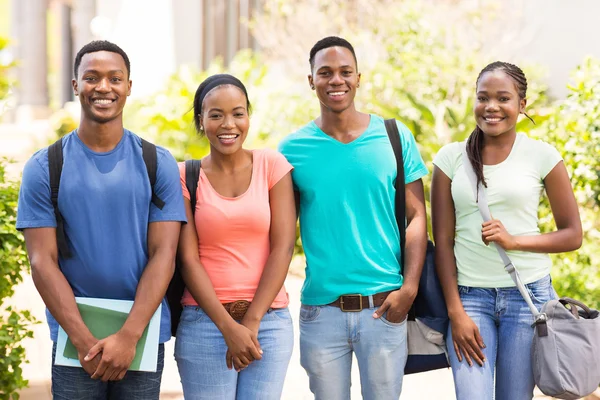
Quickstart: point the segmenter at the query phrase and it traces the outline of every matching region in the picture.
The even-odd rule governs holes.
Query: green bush
[[[580,211],[584,234],[583,245],[579,251],[554,255],[553,283],[559,295],[576,298],[595,308],[600,308],[600,217],[600,151],[600,60],[588,58],[571,74],[572,82],[567,99],[560,104],[558,111],[552,114],[549,119],[531,133],[535,137],[555,145],[561,153],[570,176],[576,198]],[[555,229],[548,202],[544,201],[541,212],[541,227],[545,232]]]
[[[0,159],[0,400],[9,399],[18,399],[17,390],[27,385],[27,380],[23,379],[21,365],[25,360],[25,350],[21,344],[22,339],[33,337],[33,333],[29,328],[35,321],[28,311],[20,311],[6,304],[6,300],[14,294],[14,286],[23,281],[23,275],[28,269],[27,258],[22,234],[15,229],[18,192],[18,184],[7,180],[5,176],[5,166],[8,160]],[[0,64],[0,105],[7,96],[11,83],[6,73],[12,65]],[[4,49],[8,42],[0,36],[0,52]]]
[[[18,399],[17,390],[27,385],[28,381],[23,379],[21,365],[25,360],[25,350],[21,344],[22,339],[33,337],[33,333],[29,328],[35,321],[28,311],[19,311],[5,304],[5,300],[13,295],[15,285],[23,281],[23,273],[28,272],[28,264],[22,234],[15,229],[18,192],[18,184],[14,182],[9,182],[5,179],[4,166],[6,160],[0,160],[0,399]]]

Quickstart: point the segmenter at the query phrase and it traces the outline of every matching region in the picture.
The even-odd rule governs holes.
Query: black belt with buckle
[[[333,302],[327,305],[332,306],[339,307],[342,311],[347,312],[359,312],[365,309],[370,308],[369,299],[370,296],[364,296],[360,294],[349,294],[347,295],[343,295]],[[382,292],[372,295],[373,301],[373,307],[380,307],[383,303],[387,297],[392,291],[385,291],[387,292]]]

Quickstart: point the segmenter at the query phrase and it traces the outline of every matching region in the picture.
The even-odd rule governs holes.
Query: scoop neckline
[[[238,196],[234,197],[230,197],[222,195],[215,189],[201,166],[200,171],[201,176],[204,176],[209,187],[212,192],[222,199],[227,200],[235,200],[243,198],[250,190],[254,182],[256,174],[256,150],[250,150],[252,155],[252,173],[250,182],[247,188],[243,193]]]
[[[517,133],[514,141],[510,151],[508,155],[504,160],[499,163],[495,164],[483,164],[483,168],[486,169],[494,169],[499,167],[507,163],[511,158],[515,152],[517,147],[522,139],[523,135],[522,133]]]

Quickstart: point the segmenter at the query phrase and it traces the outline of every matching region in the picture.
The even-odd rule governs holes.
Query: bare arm
[[[65,331],[78,352],[80,361],[85,369],[91,376],[95,371],[99,361],[99,357],[86,362],[83,359],[91,347],[99,341],[94,337],[84,323],[77,307],[72,289],[59,267],[58,262],[58,253],[55,228],[29,228],[24,230],[24,234],[27,250],[29,256],[33,281],[45,304],[54,318]]]
[[[199,243],[190,201],[184,198],[185,207],[188,223],[181,228],[178,250],[178,254],[182,267],[181,272],[187,289],[198,304],[215,324],[223,335],[229,350],[225,355],[228,368],[234,368],[238,371],[251,362],[262,358],[260,346],[256,336],[248,329],[237,323],[227,312],[219,300],[217,296],[209,276],[200,261],[198,247]]]
[[[200,262],[198,247],[198,238],[195,226],[194,218],[192,214],[190,201],[186,198],[184,201],[188,223],[181,228],[178,250],[178,255],[182,266],[181,271],[186,287],[194,299],[212,320],[220,331],[223,332],[231,324],[235,322],[227,312],[218,299],[214,288],[206,271]]]
[[[433,234],[435,245],[435,257],[436,271],[440,280],[445,299],[450,316],[456,313],[460,313],[464,312],[463,306],[459,297],[457,279],[457,270],[454,251],[455,227],[455,211],[451,191],[451,180],[436,166],[434,166],[431,187],[431,206]]]
[[[293,192],[291,173],[287,173],[269,192],[269,199],[271,211],[270,242],[270,253],[266,263],[255,295],[242,323],[252,329],[251,326],[257,329],[260,321],[271,305],[284,283],[294,249],[296,229],[296,215],[294,191]]]
[[[378,318],[387,312],[387,316],[388,321],[397,323],[403,321],[406,317],[411,306],[416,296],[418,289],[427,247],[426,216],[423,184],[421,179],[405,185],[406,211],[407,226],[406,229],[406,241],[405,248],[400,251],[405,251],[404,280],[403,284],[400,289],[390,293],[382,305],[374,312],[374,317]]]
[[[456,220],[454,204],[451,192],[451,180],[438,167],[434,166],[431,188],[431,202],[433,235],[436,246],[435,255],[436,271],[440,280],[446,303],[451,324],[453,345],[459,361],[462,361],[463,354],[469,366],[474,359],[479,365],[483,365],[485,358],[482,350],[485,346],[478,328],[466,313],[464,309],[458,292],[457,269],[454,251],[455,227]]]
[[[413,300],[417,292],[425,258],[427,245],[427,225],[423,185],[422,179],[406,184],[406,216],[407,220],[405,253],[404,278],[404,282],[403,286],[410,290],[410,293],[414,293]]]
[[[121,330],[124,334],[131,335],[137,343],[148,323],[163,299],[170,281],[173,275],[175,258],[181,223],[177,221],[169,221],[165,222],[153,222],[149,224],[148,237],[148,244],[149,260],[138,284],[133,308]]]
[[[563,162],[559,162],[545,178],[544,182],[557,228],[557,231],[531,236],[515,236],[508,234],[500,220],[492,220],[482,224],[482,233],[484,241],[497,243],[507,250],[513,250],[544,253],[558,253],[576,250],[581,246],[583,234],[579,212],[567,171]]]

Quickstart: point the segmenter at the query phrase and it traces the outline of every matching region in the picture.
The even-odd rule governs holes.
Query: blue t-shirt
[[[350,143],[344,144],[327,135],[313,121],[286,138],[280,143],[280,150],[294,167],[292,173],[295,189],[300,193],[300,207],[299,212],[301,236],[306,258],[306,279],[303,286],[301,300],[303,304],[312,305],[328,304],[344,294],[357,294],[368,295],[399,288],[403,281],[399,265],[400,255],[399,232],[395,218],[395,191],[394,184],[397,173],[395,157],[382,118],[371,114],[369,126],[362,135]],[[411,132],[401,123],[397,122],[403,151],[406,184],[419,179],[428,173]]]
[[[167,150],[157,146],[157,178],[154,192],[166,203],[162,211],[151,203],[151,189],[146,167],[142,157],[141,138],[125,129],[124,135],[116,147],[110,152],[100,153],[90,150],[80,139],[75,130],[63,138],[63,165],[58,202],[72,256],[68,259],[59,258],[59,266],[73,290],[75,296],[130,300],[134,300],[139,281],[148,261],[147,237],[149,223],[161,221],[186,221],[178,168],[175,160]],[[48,149],[44,148],[33,155],[24,168],[18,206],[17,229],[48,227],[57,227],[50,195],[48,164]],[[163,299],[162,308],[160,342],[167,342],[170,337],[170,313],[167,301]],[[48,311],[46,312],[52,340],[57,340],[58,324]]]

